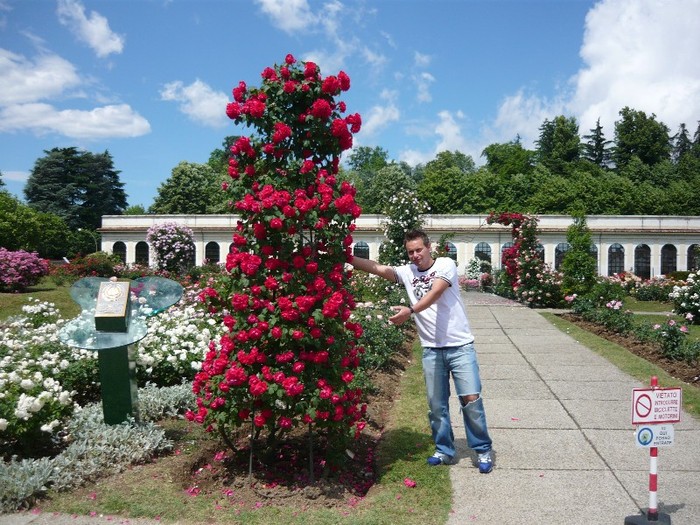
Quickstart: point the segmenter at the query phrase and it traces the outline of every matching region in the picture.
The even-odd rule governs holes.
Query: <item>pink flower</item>
[[[415,481],[410,478],[405,478],[404,481],[404,485],[409,488],[415,488],[417,485],[416,481]]]

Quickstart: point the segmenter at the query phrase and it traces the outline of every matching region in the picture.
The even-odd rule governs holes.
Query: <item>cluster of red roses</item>
[[[333,98],[350,87],[350,79],[344,72],[323,79],[315,63],[299,63],[288,54],[283,65],[264,69],[260,88],[250,88],[242,81],[233,90],[234,99],[225,110],[236,123],[256,127],[258,134],[240,138],[232,145],[228,171],[232,181],[224,188],[235,197],[233,205],[240,218],[226,262],[229,278],[216,289],[206,289],[200,297],[229,330],[218,342],[213,342],[194,383],[198,409],[187,414],[188,419],[225,429],[252,421],[255,426],[273,431],[290,429],[299,424],[312,424],[334,430],[355,426],[356,432],[364,426],[361,421],[366,408],[362,403],[362,390],[351,386],[364,349],[355,343],[362,334],[362,327],[349,319],[356,304],[346,288],[350,274],[345,269],[352,242],[353,222],[362,211],[355,201],[355,187],[338,179],[339,154],[352,146],[352,135],[361,129],[360,115],[342,116],[347,107]]]

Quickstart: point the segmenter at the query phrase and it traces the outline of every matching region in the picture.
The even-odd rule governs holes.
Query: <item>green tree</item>
[[[550,121],[546,119],[540,128],[539,138],[536,142],[538,160],[546,166],[555,174],[565,174],[568,166],[573,162],[579,159],[581,150],[580,138],[578,132],[578,125],[574,117],[565,117],[561,115]]]
[[[70,232],[65,222],[59,217],[50,213],[39,212],[22,203],[16,198],[4,191],[0,191],[0,246],[12,251],[23,250],[30,252],[37,252],[42,258],[59,258],[70,254]]]
[[[388,152],[380,147],[359,146],[353,150],[348,159],[349,172],[347,174],[348,179],[357,189],[356,199],[358,203],[363,209],[367,213],[369,209],[373,209],[375,199],[372,198],[370,187],[380,170],[381,170],[389,165],[388,156]]]
[[[575,294],[582,296],[588,293],[596,283],[596,257],[591,253],[592,239],[584,213],[576,213],[572,216],[574,220],[567,230],[567,241],[571,248],[564,256],[562,263],[563,278],[562,283],[562,290],[564,294]]]
[[[460,152],[443,151],[438,154],[435,159],[426,164],[423,178],[418,188],[418,198],[427,203],[431,213],[440,214],[461,213],[465,206],[466,190],[466,181],[467,175],[475,172],[475,165],[472,158]]]
[[[74,147],[45,150],[45,156],[37,160],[24,189],[25,199],[32,208],[54,214],[64,219],[72,230],[80,227],[94,230],[101,226],[101,216],[121,214],[127,205],[126,195],[123,189],[124,184],[119,180],[119,171],[114,170],[112,156],[107,152],[96,154],[85,151],[79,151]]]
[[[624,168],[636,156],[644,165],[651,166],[670,158],[671,146],[669,136],[669,128],[661,122],[657,121],[655,115],[648,116],[642,111],[638,111],[625,107],[619,113],[621,119],[615,122],[615,147],[613,151],[613,157],[618,169]]]
[[[203,214],[212,213],[212,203],[216,193],[222,193],[217,183],[217,176],[213,169],[207,164],[199,164],[182,161],[174,168],[170,177],[159,186],[158,193],[149,209],[149,213],[160,214]]]
[[[0,191],[3,191],[1,190],[4,186],[5,188],[5,183],[3,179],[3,175],[1,170],[0,172]]]
[[[486,166],[490,172],[509,178],[515,175],[529,173],[532,169],[535,159],[535,153],[522,147],[519,136],[516,140],[502,144],[495,143],[488,146],[482,151],[482,156],[486,158]]]
[[[402,191],[415,191],[416,187],[415,183],[398,164],[393,163],[382,168],[377,172],[377,176],[370,180],[367,186],[367,190],[364,201],[363,213],[384,213],[389,205],[390,198]]]
[[[128,206],[124,212],[124,215],[143,215],[147,213],[145,207],[140,204],[136,204],[138,205],[134,205]]]
[[[599,119],[597,119],[595,128],[591,129],[590,134],[582,136],[586,141],[583,145],[583,158],[602,168],[609,168],[611,161],[611,152],[610,145],[612,141],[606,139]]]
[[[684,155],[691,153],[693,147],[693,143],[690,138],[689,133],[684,123],[680,123],[679,130],[672,138],[672,153],[671,151],[672,160],[677,164]]]

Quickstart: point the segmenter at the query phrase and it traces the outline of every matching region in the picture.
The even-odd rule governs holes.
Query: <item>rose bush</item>
[[[172,222],[167,222],[152,226],[147,233],[147,241],[153,247],[157,269],[177,274],[183,273],[188,267],[194,265],[195,249],[192,230],[184,225]]]
[[[362,326],[350,319],[355,302],[347,287],[350,274],[344,267],[351,255],[353,223],[361,211],[355,200],[355,187],[338,177],[340,154],[352,146],[352,135],[360,130],[361,120],[359,114],[346,114],[346,104],[334,98],[350,88],[350,78],[343,72],[323,78],[314,62],[298,62],[289,54],[283,64],[263,69],[260,87],[250,87],[242,81],[233,90],[233,101],[226,106],[226,114],[237,124],[255,128],[251,136],[241,136],[231,147],[228,172],[232,181],[223,185],[240,217],[226,263],[227,277],[200,294],[212,315],[226,327],[226,333],[213,343],[193,383],[199,409],[188,413],[188,418],[228,436],[244,423],[268,432],[268,443],[280,432],[302,426],[340,435],[355,425],[359,431],[363,414],[362,391],[353,385],[354,373],[362,358],[363,348],[356,342],[362,336]]]
[[[511,227],[513,238],[513,246],[502,251],[502,263],[504,271],[500,276],[506,278],[511,288],[513,297],[519,301],[530,306],[550,307],[560,305],[563,301],[563,296],[561,288],[562,275],[545,264],[538,254],[537,223],[537,218],[517,213],[504,212],[499,214],[491,213],[487,218],[487,224],[500,224]]]
[[[10,251],[4,248],[0,248],[0,290],[5,291],[21,291],[38,283],[41,278],[49,274],[49,266],[48,261],[42,259],[35,253],[30,253],[23,250],[14,251]]]
[[[696,323],[700,322],[700,276],[696,273],[689,274],[685,283],[674,286],[668,297],[674,302],[674,312],[680,315],[684,315],[692,323]],[[690,313],[690,317],[686,316]]]

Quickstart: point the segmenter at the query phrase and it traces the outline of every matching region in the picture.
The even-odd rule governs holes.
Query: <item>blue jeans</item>
[[[491,450],[492,442],[489,436],[481,393],[481,383],[476,353],[473,342],[459,347],[424,348],[422,360],[429,409],[428,416],[436,451],[451,457],[455,455],[454,437],[449,414],[450,374],[455,384],[456,393],[460,398],[460,405],[465,427],[468,446],[479,454]],[[477,400],[465,403],[461,398],[470,395],[479,395]]]

